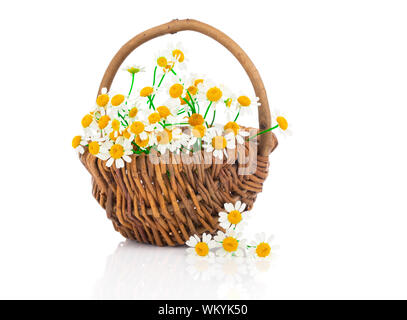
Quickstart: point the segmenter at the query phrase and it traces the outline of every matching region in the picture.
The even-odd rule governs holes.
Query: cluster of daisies
[[[212,235],[204,233],[201,238],[197,235],[193,235],[186,243],[189,247],[187,250],[188,254],[200,257],[213,257],[215,253],[219,257],[241,257],[248,256],[261,259],[270,257],[272,248],[271,244],[272,236],[268,237],[263,233],[257,234],[254,241],[248,242],[242,238],[242,230],[247,223],[249,216],[248,211],[245,211],[247,205],[238,200],[234,205],[231,203],[224,204],[225,212],[219,212],[219,226],[225,229],[225,232],[219,230],[213,238]]]
[[[162,154],[169,152],[178,153],[182,152],[189,153],[202,150],[212,153],[214,157],[221,159],[228,156],[228,150],[234,150],[237,144],[242,144],[253,138],[236,122],[239,117],[259,106],[258,98],[249,96],[242,93],[237,95],[230,92],[225,86],[217,84],[203,76],[193,75],[180,76],[187,62],[185,51],[181,45],[173,46],[169,45],[167,49],[158,53],[155,57],[151,83],[136,88],[136,75],[146,71],[144,67],[133,65],[122,69],[131,75],[131,85],[127,95],[103,90],[97,98],[93,110],[83,117],[81,123],[84,133],[73,138],[72,147],[83,155],[86,149],[93,155],[105,161],[108,168],[114,164],[118,168],[124,167],[124,162],[131,162],[131,155],[144,153],[149,154],[153,148]],[[288,133],[288,123],[282,115],[274,115],[277,125],[261,132],[257,135],[279,128],[281,132]],[[215,123],[217,110],[220,106],[227,114],[228,123],[221,125]]]

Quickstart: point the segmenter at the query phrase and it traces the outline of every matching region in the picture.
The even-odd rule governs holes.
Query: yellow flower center
[[[239,104],[243,107],[247,107],[250,106],[251,102],[250,98],[249,98],[246,96],[239,96],[237,100]]]
[[[193,113],[188,119],[188,123],[192,126],[195,127],[193,126],[203,125],[204,121],[204,120],[203,116],[197,113]]]
[[[81,123],[83,127],[83,128],[87,128],[92,123],[93,119],[92,115],[88,114],[84,116],[81,122]]]
[[[97,105],[101,107],[105,107],[108,104],[109,100],[109,96],[106,94],[102,94],[98,96],[96,100]]]
[[[133,107],[129,112],[129,116],[130,118],[134,118],[137,114],[138,113],[138,109],[137,107]]]
[[[237,224],[242,220],[242,216],[240,212],[237,210],[231,210],[233,211],[229,212],[228,217],[227,215],[228,221],[232,224]]]
[[[286,130],[288,128],[288,124],[287,120],[283,117],[282,116],[278,116],[276,119],[277,122],[279,126],[282,130]]]
[[[222,91],[220,89],[216,87],[211,87],[207,92],[206,96],[209,101],[215,102],[221,99],[222,95]]]
[[[100,149],[99,143],[95,141],[91,141],[93,142],[90,142],[88,147],[89,151],[92,155],[97,155],[99,153]]]
[[[160,114],[158,112],[154,112],[152,113],[148,116],[148,120],[150,124],[153,124],[159,122],[161,118]]]
[[[183,91],[183,85],[178,83],[173,85],[172,85],[169,90],[169,93],[172,98],[177,98],[181,96]]]
[[[193,127],[192,132],[193,135],[198,138],[202,138],[205,135],[206,129],[204,125],[197,125]]]
[[[178,49],[174,49],[172,53],[173,57],[174,57],[181,63],[183,62],[185,57],[184,58],[184,53],[180,50]]]
[[[196,94],[198,90],[199,89],[195,86],[189,86],[187,90],[188,90],[188,92],[192,95],[196,95]]]
[[[270,254],[271,250],[270,244],[263,242],[259,244],[256,249],[256,254],[260,257],[266,257]]]
[[[141,89],[140,94],[141,97],[145,97],[150,96],[153,92],[153,88],[151,87],[143,87],[145,88]]]
[[[120,127],[120,121],[116,119],[115,118],[112,122],[112,127],[114,131],[119,131]]]
[[[111,147],[110,152],[111,157],[115,159],[120,159],[124,154],[124,150],[123,146],[119,144],[116,144]]]
[[[162,145],[165,145],[172,141],[172,132],[169,130],[165,129],[164,131],[157,133],[157,142]]]
[[[128,128],[127,128],[123,131],[122,135],[127,139],[130,139],[131,135],[128,131]]]
[[[212,138],[212,146],[215,148],[213,149],[220,150],[225,149],[227,145],[227,140],[222,136],[214,136],[216,137]]]
[[[156,107],[158,108],[156,109],[159,114],[160,114],[161,118],[167,118],[170,114],[171,116],[171,113],[168,107],[164,106],[158,106],[160,107]]]
[[[108,124],[110,120],[110,117],[107,115],[102,116],[99,120],[98,125],[100,129],[105,129]]]
[[[118,95],[113,96],[111,100],[111,104],[114,106],[118,106],[123,103],[124,99],[125,99],[124,95],[120,94],[116,94]]]
[[[196,246],[195,245],[195,250],[197,254],[198,255],[204,257],[202,256],[207,256],[209,252],[209,248],[207,244],[204,242],[198,242]]]
[[[205,81],[202,79],[196,79],[194,82],[194,86],[197,87],[199,87],[197,86]]]
[[[136,121],[131,124],[130,129],[131,132],[137,135],[143,132],[145,128],[145,126],[142,122],[138,121]]]
[[[75,136],[72,141],[72,146],[73,148],[77,148],[79,146],[82,139],[82,137],[80,136]]]
[[[164,57],[159,57],[157,60],[157,65],[160,67],[164,68],[166,67],[168,63],[166,58]]]
[[[222,245],[225,251],[229,252],[233,252],[237,250],[238,246],[238,241],[233,237],[226,237],[223,241]]]
[[[148,139],[142,140],[141,139],[138,135],[137,137],[136,135],[135,142],[138,146],[143,148],[146,147],[149,141],[149,137],[146,138]]]
[[[230,121],[232,122],[229,122],[224,126],[224,130],[228,132],[233,132],[235,136],[238,134],[240,127],[236,122]]]

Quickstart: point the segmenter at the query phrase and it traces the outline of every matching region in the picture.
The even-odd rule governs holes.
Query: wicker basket
[[[246,165],[240,162],[238,157],[233,163],[226,162],[215,164],[185,164],[179,156],[171,155],[175,163],[152,163],[147,154],[133,155],[131,163],[126,163],[124,168],[118,169],[114,166],[108,168],[103,161],[90,154],[87,149],[80,159],[92,176],[93,195],[107,213],[107,217],[112,221],[115,229],[127,238],[160,246],[167,245],[171,246],[184,244],[192,234],[213,233],[220,229],[218,225],[218,213],[222,210],[224,203],[241,200],[251,209],[258,193],[262,191],[262,185],[268,174],[269,155],[277,145],[277,140],[272,132],[268,132],[258,137],[259,139],[246,142],[245,151],[250,160],[257,159],[248,163],[256,166],[250,175],[242,175],[241,171]],[[261,104],[259,111],[259,126],[261,130],[271,127],[271,117],[265,89],[257,69],[243,50],[231,39],[220,31],[199,21],[188,19],[184,20],[174,20],[141,33],[125,44],[112,59],[105,73],[99,88],[99,95],[103,87],[109,89],[117,71],[128,55],[140,45],[153,38],[186,30],[199,32],[212,38],[224,46],[236,57],[247,73]],[[202,152],[196,156],[203,156]]]

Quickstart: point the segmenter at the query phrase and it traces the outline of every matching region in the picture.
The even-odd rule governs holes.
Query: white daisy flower
[[[219,212],[219,218],[220,226],[225,229],[240,227],[238,228],[240,229],[245,225],[248,218],[248,212],[244,211],[246,207],[246,203],[241,203],[241,201],[237,201],[234,206],[232,203],[225,203],[224,205],[226,212]]]
[[[228,133],[225,136],[220,128],[213,127],[208,129],[206,134],[203,138],[204,143],[203,147],[206,152],[213,152],[213,156],[222,160],[225,154],[226,159],[228,157],[227,150],[234,149],[236,148],[235,141],[233,133]]]
[[[232,132],[235,137],[238,144],[244,144],[245,142],[246,136],[247,138],[249,136],[249,132],[245,131],[240,129],[240,127],[237,123],[233,121],[229,121],[224,127],[224,131],[228,133]]]
[[[216,251],[216,255],[221,257],[230,256],[235,256],[239,257],[244,256],[245,248],[246,244],[246,240],[242,239],[242,234],[237,232],[232,229],[228,229],[225,234],[219,230],[217,234],[213,239],[219,244],[220,248]]]
[[[285,136],[291,136],[292,134],[292,124],[289,125],[286,119],[277,108],[272,113],[272,118],[273,120],[274,118],[278,125],[277,130]]]
[[[98,140],[90,141],[88,145],[88,147],[89,153],[101,159],[102,160],[106,160],[108,159],[108,155],[105,151],[105,149],[101,148],[101,144],[100,139]]]
[[[168,48],[170,52],[171,56],[171,60],[175,61],[176,63],[177,69],[185,70],[187,66],[188,60],[187,55],[187,51],[182,44],[183,43],[178,42],[177,44],[169,44]]]
[[[186,240],[186,246],[187,244],[190,248],[187,249],[187,253],[189,254],[198,256],[203,257],[211,256],[214,254],[209,250],[217,246],[216,241],[212,240],[212,236],[209,234],[204,233],[202,236],[202,240],[196,235],[191,236],[187,242]]]
[[[97,122],[94,116],[95,115],[90,113],[88,114],[87,114],[82,118],[81,123],[82,126],[85,134],[85,137],[91,137],[95,135],[96,135],[98,128]]]
[[[109,167],[115,162],[116,168],[120,168],[124,167],[124,161],[130,163],[131,161],[130,155],[133,154],[132,149],[131,141],[121,136],[116,139],[115,143],[107,141],[102,145],[101,149],[101,153],[107,154],[107,160],[106,166]]]
[[[240,115],[249,115],[253,113],[254,109],[260,106],[259,99],[258,97],[249,97],[246,95],[242,94],[238,94],[237,97],[236,102],[236,106]]]
[[[82,138],[84,137],[77,135],[79,136],[75,136],[72,141],[72,146],[78,153],[83,154],[84,152],[84,148],[82,147],[87,145],[87,141]]]
[[[269,236],[266,240],[266,236],[265,233],[260,233],[255,235],[255,240],[250,242],[248,246],[248,255],[257,259],[259,259],[270,258],[273,249],[275,250],[279,248],[276,246],[271,246],[271,241],[273,240],[273,236]]]
[[[123,69],[121,70],[129,72],[132,75],[134,75],[141,72],[145,72],[145,68],[143,66],[137,65],[128,65],[122,68]]]
[[[222,104],[226,100],[224,94],[225,90],[228,90],[222,85],[217,85],[213,82],[209,80],[205,80],[204,82],[198,85],[198,100],[202,102],[206,101],[211,108],[216,109],[217,104]],[[201,108],[203,107],[205,108],[205,113],[206,115],[209,108],[206,106],[202,106],[201,104]],[[202,113],[204,110],[201,110]]]
[[[171,51],[169,49],[165,50],[161,50],[154,54],[153,57],[153,65],[158,67],[159,68],[165,73],[169,72],[174,66],[175,65],[175,61],[172,57]],[[157,82],[157,77],[156,80]]]

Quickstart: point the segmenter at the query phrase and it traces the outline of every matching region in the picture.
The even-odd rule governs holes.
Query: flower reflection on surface
[[[267,287],[267,281],[257,281],[256,279],[267,273],[270,267],[270,261],[256,261],[251,259],[237,258],[220,258],[204,259],[197,257],[192,257],[185,254],[185,247],[156,247],[127,240],[120,243],[113,254],[107,258],[105,270],[102,277],[95,285],[94,294],[94,299],[227,299],[240,299],[261,298],[262,293]]]

